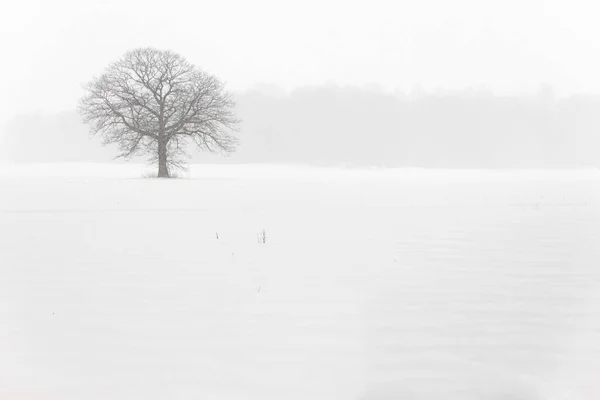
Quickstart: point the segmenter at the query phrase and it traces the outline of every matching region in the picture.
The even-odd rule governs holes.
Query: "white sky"
[[[361,85],[375,83],[387,90],[409,91],[418,85],[428,90],[439,88],[458,89],[482,85],[498,93],[534,92],[542,82],[551,84],[559,94],[600,91],[600,6],[593,0],[387,0],[306,0],[291,2],[276,0],[215,0],[209,1],[157,0],[97,0],[92,2],[72,0],[0,0],[1,96],[2,121],[17,113],[33,111],[52,112],[74,108],[81,93],[81,84],[102,71],[106,65],[131,48],[146,45],[175,50],[206,70],[223,78],[232,90],[242,90],[259,83],[274,83],[289,89],[308,84],[331,83]]]

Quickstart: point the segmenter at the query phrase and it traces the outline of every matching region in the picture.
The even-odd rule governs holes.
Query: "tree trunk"
[[[167,159],[167,143],[162,140],[158,140],[158,178],[169,178],[170,176],[168,168]]]

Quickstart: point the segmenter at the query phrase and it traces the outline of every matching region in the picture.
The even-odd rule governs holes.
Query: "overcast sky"
[[[51,112],[73,109],[81,93],[81,85],[131,48],[148,45],[175,50],[206,70],[223,78],[232,90],[243,90],[259,83],[278,84],[289,90],[302,85],[328,83],[363,85],[374,83],[389,91],[398,89],[409,92],[418,85],[427,90],[439,88],[458,89],[481,85],[500,93],[535,92],[541,83],[551,84],[559,95],[581,92],[600,92],[600,8],[595,0],[368,0],[306,0],[291,2],[276,0],[215,0],[211,1],[155,0],[103,0],[99,1],[65,0],[5,0],[0,5],[2,95],[0,99],[3,121],[18,113],[34,111]]]

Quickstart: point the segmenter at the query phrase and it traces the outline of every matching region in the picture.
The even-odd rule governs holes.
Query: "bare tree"
[[[234,151],[237,142],[233,134],[240,121],[234,113],[235,101],[219,79],[200,70],[181,56],[170,51],[162,51],[152,48],[140,48],[127,53],[118,61],[110,65],[103,74],[84,86],[86,93],[80,102],[79,112],[85,123],[89,124],[92,133],[101,135],[104,144],[116,143],[121,153],[116,157],[129,158],[136,155],[149,154],[151,162],[158,163],[158,177],[170,177],[169,167],[182,168],[185,162],[187,143],[194,143],[199,149],[227,153]]]

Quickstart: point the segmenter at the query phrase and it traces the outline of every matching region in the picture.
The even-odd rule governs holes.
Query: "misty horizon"
[[[237,107],[242,123],[238,136],[241,142],[239,150],[226,158],[204,152],[191,151],[191,163],[291,163],[329,165],[441,168],[573,168],[600,166],[600,158],[595,150],[600,147],[600,140],[597,130],[600,125],[600,95],[581,95],[559,98],[549,86],[541,86],[535,94],[516,96],[498,96],[482,87],[456,91],[421,91],[389,93],[375,86],[361,87],[334,85],[308,86],[289,92],[279,85],[262,84],[244,92],[236,92]],[[99,138],[91,137],[88,130],[74,110],[54,114],[34,113],[18,116],[4,124],[3,145],[0,160],[22,162],[52,162],[83,161],[112,162],[115,154],[113,146],[102,147]]]
[[[286,6],[271,0],[260,0],[251,4],[238,0],[192,5],[183,0],[173,0],[167,9],[156,0],[108,0],[98,4],[64,0],[25,0],[9,6],[0,6],[0,34],[12,62],[0,63],[0,74],[5,77],[0,105],[0,160],[24,162],[55,161],[112,161],[115,147],[99,148],[99,140],[91,138],[72,114],[84,93],[83,86],[127,51],[146,46],[175,52],[200,69],[218,77],[236,98],[242,119],[239,151],[222,160],[210,154],[193,152],[191,162],[293,162],[313,164],[486,168],[587,167],[600,165],[593,149],[600,147],[597,118],[600,89],[600,29],[595,18],[597,7],[585,0],[574,0],[566,4],[557,0],[458,1],[428,0],[419,2],[375,0],[366,4],[337,0],[304,2],[302,6]],[[200,24],[193,16],[208,15]]]

